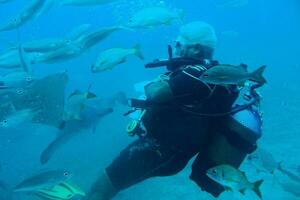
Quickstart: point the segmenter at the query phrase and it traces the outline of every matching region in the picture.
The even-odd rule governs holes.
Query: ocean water
[[[300,63],[299,59],[300,51],[300,2],[296,0],[277,1],[267,0],[250,0],[243,5],[241,0],[205,0],[191,1],[169,0],[162,1],[156,0],[121,0],[108,5],[75,7],[69,6],[55,6],[47,12],[16,30],[0,33],[0,50],[5,51],[10,45],[22,43],[27,41],[52,37],[63,37],[75,27],[82,24],[92,24],[92,30],[102,27],[124,24],[132,14],[143,8],[160,5],[172,10],[183,10],[185,14],[184,20],[168,26],[162,26],[145,30],[117,32],[80,56],[70,60],[54,64],[38,64],[33,66],[35,75],[40,77],[67,70],[69,77],[66,92],[66,96],[76,89],[85,90],[92,84],[92,90],[100,97],[106,98],[120,91],[124,92],[130,97],[136,96],[133,85],[138,82],[155,79],[165,69],[145,69],[144,64],[156,58],[167,58],[167,44],[173,44],[181,25],[192,21],[199,20],[209,22],[216,30],[218,41],[215,57],[219,62],[234,64],[247,63],[251,70],[263,65],[268,65],[265,75],[268,82],[260,91],[263,96],[262,108],[264,115],[263,137],[259,140],[258,145],[274,155],[275,159],[292,168],[300,166],[300,137],[299,133],[300,125]],[[119,153],[128,144],[135,139],[126,135],[125,128],[130,120],[122,115],[129,109],[121,105],[116,107],[114,113],[104,118],[98,123],[97,130],[94,134],[89,130],[83,132],[60,149],[46,165],[41,165],[39,159],[40,153],[56,136],[56,129],[36,124],[25,124],[21,126],[0,130],[0,180],[4,181],[11,187],[30,175],[47,169],[64,168],[73,172],[72,181],[87,192],[100,171],[104,169]],[[182,172],[175,176],[150,179],[119,193],[114,199],[119,200],[140,200],[215,199],[199,189],[189,178],[191,168],[189,164]],[[107,72],[94,74],[90,72],[90,68],[101,51],[113,47],[121,47],[128,48],[140,43],[145,57],[144,61],[131,57],[123,64]],[[247,174],[250,180],[265,179],[261,189],[265,200],[295,200],[300,198],[282,189],[276,182],[276,177],[268,174],[257,174],[255,170],[246,163],[241,167]],[[9,3],[0,5],[0,25],[20,11],[30,0],[13,0]],[[247,192],[245,196],[231,192],[225,192],[219,199],[238,199],[245,200],[259,199],[251,192]],[[39,198],[26,195],[18,195],[13,199],[22,200],[34,200]],[[224,2],[236,2],[234,6],[225,6]],[[0,69],[1,76],[10,71]]]

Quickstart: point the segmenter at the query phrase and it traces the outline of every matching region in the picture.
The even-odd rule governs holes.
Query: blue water
[[[283,161],[289,166],[300,166],[299,156],[300,102],[300,84],[299,80],[300,70],[299,56],[300,52],[300,4],[298,0],[277,1],[269,0],[252,0],[245,6],[234,8],[218,8],[214,5],[223,1],[219,0],[188,1],[172,0],[159,1],[153,0],[121,0],[113,4],[91,7],[55,7],[45,14],[23,26],[19,29],[22,42],[50,37],[63,37],[74,27],[85,23],[92,24],[92,29],[123,23],[127,21],[129,16],[143,7],[162,4],[171,9],[183,9],[186,15],[183,23],[199,20],[206,21],[215,27],[218,37],[218,45],[216,51],[215,58],[224,63],[229,63],[233,64],[246,63],[253,69],[265,64],[268,66],[266,73],[268,83],[261,91],[263,96],[264,126],[264,135],[258,144],[273,154],[278,161]],[[8,130],[0,130],[0,179],[12,186],[30,175],[45,169],[60,168],[67,168],[74,173],[72,180],[83,189],[87,191],[99,172],[104,169],[133,138],[128,137],[124,130],[129,120],[121,115],[128,110],[123,106],[118,106],[113,114],[100,121],[96,134],[86,131],[65,145],[50,161],[46,166],[39,165],[39,154],[55,136],[57,130],[41,125],[29,125]],[[91,83],[92,90],[101,97],[107,97],[119,91],[124,91],[129,96],[136,95],[133,85],[138,82],[152,79],[161,73],[163,69],[148,70],[143,67],[145,63],[154,59],[167,57],[167,45],[172,44],[182,23],[176,23],[170,26],[163,26],[148,30],[117,32],[87,52],[77,58],[62,63],[49,65],[41,64],[33,66],[36,75],[43,76],[68,70],[69,78],[66,95],[77,89],[86,90]],[[214,199],[209,195],[203,192],[193,183],[188,179],[190,166],[174,177],[151,179],[120,193],[115,199],[119,200],[186,199]],[[141,44],[146,61],[141,61],[132,57],[125,63],[108,72],[96,74],[90,73],[90,67],[100,52],[110,47],[133,47],[136,43]],[[261,174],[261,178],[266,179],[261,189],[265,200],[295,200],[300,198],[296,197],[279,187],[272,175]],[[15,0],[10,3],[0,5],[0,23],[4,22],[19,11],[29,0]],[[16,31],[0,33],[0,50],[7,48],[8,43],[18,43]],[[249,191],[244,197],[228,192],[221,196],[220,199],[256,199],[255,195]],[[244,166],[251,180],[256,180],[257,176],[254,169]],[[37,199],[31,196],[17,196],[18,200]],[[0,70],[0,75],[8,72]]]

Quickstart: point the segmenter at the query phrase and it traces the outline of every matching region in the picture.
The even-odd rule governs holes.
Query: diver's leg
[[[117,158],[106,168],[105,175],[102,175],[93,186],[88,198],[88,200],[108,200],[114,197],[118,192],[147,179],[152,177],[173,175],[182,170],[193,155],[189,153],[185,153],[160,144],[155,139],[149,138],[141,138],[133,143],[123,150]]]
[[[104,170],[103,174],[101,174],[97,181],[93,184],[90,192],[87,199],[90,200],[109,200],[114,197],[117,193],[118,192],[112,183],[106,172]]]

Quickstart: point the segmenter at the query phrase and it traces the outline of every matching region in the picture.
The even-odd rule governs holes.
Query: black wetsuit
[[[106,168],[107,173],[116,189],[122,190],[151,177],[173,175],[181,171],[187,164],[191,158],[203,150],[216,130],[223,128],[224,117],[200,116],[186,110],[181,106],[193,105],[197,105],[197,109],[193,108],[192,111],[198,113],[215,114],[229,112],[239,93],[235,87],[230,89],[220,86],[209,85],[213,92],[207,87],[207,85],[196,79],[203,73],[203,69],[198,67],[188,66],[184,70],[180,70],[172,74],[169,80],[169,84],[176,99],[168,106],[149,108],[143,118],[143,123],[147,131],[147,136],[140,138],[131,144],[121,152],[119,156]],[[193,165],[191,179],[196,182],[206,175],[199,171],[202,170],[197,158]]]

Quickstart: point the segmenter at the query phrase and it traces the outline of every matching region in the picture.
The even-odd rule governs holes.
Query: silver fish
[[[252,190],[256,193],[258,197],[262,199],[262,195],[259,189],[263,181],[264,180],[260,180],[253,183],[249,182],[249,181],[244,173],[233,167],[228,165],[219,165],[208,170],[207,172],[207,176],[216,182],[229,189],[232,190],[241,192],[243,195],[246,190]]]
[[[63,62],[79,56],[83,52],[82,48],[81,48],[74,43],[73,42],[69,42],[68,45],[53,51],[47,52],[40,54],[33,59],[33,63],[35,64],[40,63],[54,64],[53,63]]]
[[[258,148],[256,151],[247,157],[248,161],[255,167],[258,172],[263,171],[273,174],[275,170],[277,170],[279,166],[279,162],[276,161],[272,154],[265,150],[261,148]]]
[[[176,12],[163,7],[150,7],[141,10],[134,14],[130,20],[130,22],[125,26],[132,28],[152,28],[156,26],[163,25],[168,25],[172,24],[173,21],[178,20],[182,20],[184,16],[184,12]]]
[[[14,17],[6,24],[1,27],[0,28],[0,32],[3,31],[7,31],[15,29],[25,24],[29,21],[36,17],[42,9],[45,4],[46,1],[44,0],[34,0],[24,8],[18,15]]]
[[[111,26],[113,27],[108,27],[102,28],[89,34],[83,36],[78,40],[77,41],[79,45],[83,50],[84,51],[85,51],[96,45],[101,41],[105,39],[113,33],[120,30],[124,29],[124,27],[116,26]]]
[[[72,174],[69,171],[65,170],[49,170],[51,171],[44,172],[30,177],[26,179],[17,185],[13,188],[13,192],[32,192],[36,191],[40,189],[49,188],[59,184],[65,181],[70,178]]]
[[[137,45],[132,48],[127,49],[121,48],[114,48],[108,49],[104,51],[98,56],[97,60],[93,66],[92,64],[91,70],[93,73],[106,71],[111,70],[118,65],[123,63],[126,62],[128,56],[133,55],[134,55],[143,61],[144,57],[141,50],[140,45]]]
[[[266,79],[262,76],[267,66],[263,66],[251,73],[249,73],[244,65],[237,66],[229,65],[217,65],[207,70],[201,75],[200,80],[204,82],[209,84],[224,85],[242,85],[247,81],[249,80],[262,84],[266,83]]]

